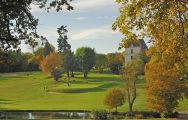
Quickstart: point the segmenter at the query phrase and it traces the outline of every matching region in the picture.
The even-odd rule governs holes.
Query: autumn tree
[[[125,84],[123,85],[125,85],[125,89],[126,93],[129,106],[129,114],[132,115],[133,115],[133,105],[136,99],[137,95],[137,89],[136,84],[139,79],[139,76],[142,75],[144,67],[142,66],[144,66],[144,62],[138,57],[136,60],[136,58],[131,61],[125,65],[122,71],[122,79]]]
[[[177,68],[166,68],[166,65],[163,63],[154,62],[152,63],[150,62],[146,67],[147,73],[146,71],[147,87],[147,98],[148,107],[153,110],[162,113],[167,112],[169,113],[173,111],[178,105],[178,100],[183,97],[182,96],[181,94],[185,89],[184,82],[179,80],[180,76],[179,72],[178,72]]]
[[[108,66],[110,69],[112,73],[119,74],[120,73],[124,63],[124,57],[122,53],[109,53],[108,55],[107,53]]]
[[[174,82],[178,84],[176,87],[177,91],[172,91],[172,94],[182,95],[181,93],[183,92],[178,86],[181,86],[183,81],[185,87],[185,82],[188,78],[186,77],[187,71],[187,62],[188,54],[187,56],[188,46],[188,28],[185,26],[188,26],[187,17],[188,19],[188,11],[187,7],[188,1],[178,0],[171,1],[163,0],[156,1],[136,0],[115,0],[122,5],[120,9],[120,16],[116,20],[116,21],[113,25],[113,30],[118,29],[125,36],[122,40],[121,47],[128,47],[128,44],[134,41],[136,42],[139,38],[149,37],[153,47],[149,49],[149,56],[151,60],[147,65],[146,74],[147,86],[154,87],[157,85],[151,83],[161,82],[163,82],[173,90],[174,85],[170,86],[168,82],[170,78],[172,83]],[[166,112],[172,111],[176,107],[179,98],[179,96],[171,100],[172,108],[166,109]],[[164,72],[165,71],[176,71],[178,75],[174,74],[174,79],[166,72],[162,73],[158,73],[162,68]],[[168,94],[171,96],[168,91],[159,90],[157,94]],[[153,69],[155,65],[160,65],[160,69],[154,73]],[[154,74],[158,74],[164,77],[158,77],[156,82],[152,75],[156,75]],[[153,95],[153,99],[157,99],[158,97],[154,92]],[[162,102],[163,101],[166,101],[165,98],[159,97]],[[155,110],[159,111],[156,106],[151,109],[156,108]],[[151,102],[155,104],[162,105],[159,103]],[[167,107],[165,103],[163,107]],[[149,96],[148,94],[148,99],[150,100]],[[164,80],[165,76],[167,78]],[[147,74],[150,73],[150,75]]]
[[[9,48],[15,48],[23,42],[32,46],[36,46],[36,41],[39,40],[46,41],[45,37],[38,35],[36,30],[38,25],[38,19],[37,19],[32,15],[31,10],[31,5],[35,5],[42,9],[47,9],[48,11],[52,8],[54,8],[58,11],[61,11],[63,6],[67,6],[67,10],[71,10],[74,8],[68,2],[72,0],[1,0],[0,3],[0,49],[2,49],[6,50]]]
[[[117,107],[122,106],[124,104],[125,100],[125,94],[123,90],[119,88],[111,88],[113,89],[109,89],[107,92],[104,100],[104,104],[106,108],[111,109],[115,108],[116,113],[117,111]]]
[[[52,52],[48,55],[41,61],[40,66],[42,70],[44,73],[48,73],[49,74],[50,73],[51,74],[55,69],[56,68],[60,67],[61,61],[61,59],[58,53]]]
[[[85,77],[86,79],[89,72],[93,67],[95,63],[95,54],[96,54],[94,49],[87,47],[81,47],[83,48],[78,48],[76,51],[76,57],[78,60],[78,62],[82,71],[84,75],[84,79]]]

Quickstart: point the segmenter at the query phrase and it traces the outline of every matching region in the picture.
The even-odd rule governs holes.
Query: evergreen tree
[[[66,71],[68,79],[69,82],[70,76],[70,72],[69,74],[70,70],[72,72],[71,77],[74,77],[74,72],[73,74],[74,69],[75,61],[74,53],[71,50],[71,45],[67,42],[68,38],[67,36],[68,30],[67,31],[66,26],[61,26],[57,31],[59,35],[59,37],[57,41],[58,43],[58,51],[61,55],[62,57],[62,61],[61,65],[65,73]]]
[[[45,57],[50,54],[50,53],[55,51],[55,49],[53,45],[52,45],[48,42],[47,41],[44,47],[44,54],[43,52],[44,56]]]
[[[71,45],[67,43],[69,42],[67,42],[68,38],[67,36],[68,30],[67,31],[66,26],[60,26],[62,27],[58,28],[57,33],[58,31],[59,37],[57,41],[58,43],[58,52],[61,53],[62,53],[68,50],[71,50]]]

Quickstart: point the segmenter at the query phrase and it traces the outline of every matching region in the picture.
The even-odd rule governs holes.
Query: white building
[[[140,39],[138,43],[135,42],[130,44],[128,48],[125,48],[125,53],[124,51],[125,55],[125,64],[129,62],[136,57],[137,57],[140,52],[143,51],[147,50],[148,48],[144,40],[142,39]]]

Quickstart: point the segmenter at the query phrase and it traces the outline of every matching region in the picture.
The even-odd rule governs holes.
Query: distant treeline
[[[35,55],[31,53],[22,53],[20,49],[18,50],[11,50],[4,52],[0,51],[0,71],[1,73],[10,72],[18,72],[33,71],[37,71],[39,70],[39,66],[35,59]]]
[[[0,51],[0,71],[1,73],[14,72],[18,72],[35,71],[39,71],[39,65],[37,57],[38,54],[42,55],[44,53],[44,49],[45,48],[41,47],[34,53],[22,53],[20,49],[16,50],[11,50],[4,52],[6,51]],[[119,74],[120,70],[124,63],[124,57],[122,53],[110,53],[108,54],[96,54],[95,59],[95,64],[93,68],[99,72],[103,72],[105,70],[110,70],[112,73]],[[79,65],[78,65],[76,66],[75,67],[75,71],[79,71]]]

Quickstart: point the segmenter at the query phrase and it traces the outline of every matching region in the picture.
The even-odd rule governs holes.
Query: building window
[[[131,49],[131,54],[133,54],[133,49]]]
[[[131,56],[131,61],[133,58],[133,56]]]

